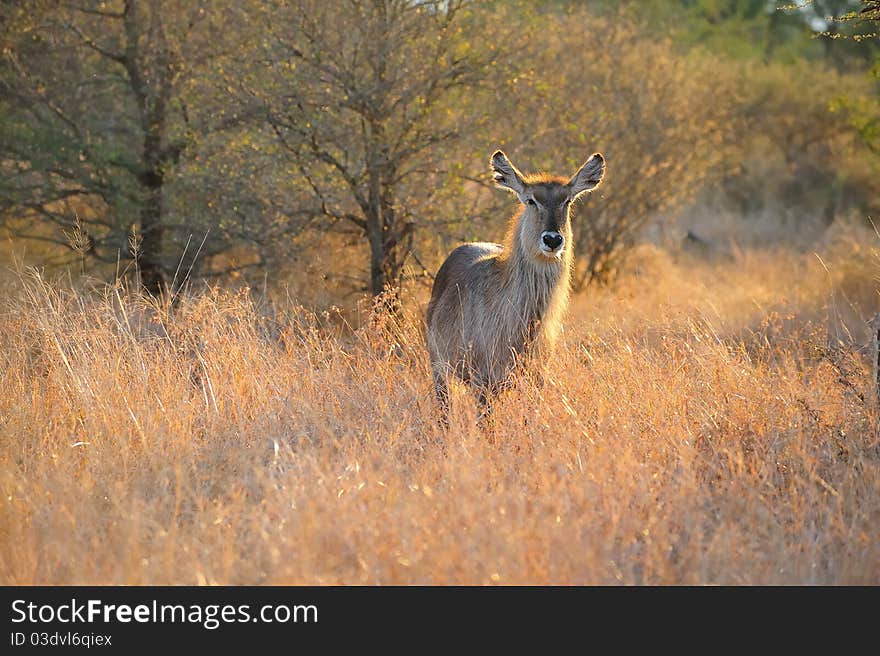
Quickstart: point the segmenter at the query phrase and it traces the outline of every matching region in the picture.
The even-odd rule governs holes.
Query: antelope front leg
[[[479,406],[478,425],[482,428],[486,428],[491,419],[492,405],[488,393],[484,390],[480,390],[477,394],[478,408]]]
[[[439,371],[435,368],[432,373],[435,395],[437,399],[439,414],[438,423],[444,430],[449,428],[449,395],[447,378],[444,372]]]
[[[478,386],[475,391],[476,393],[479,412],[477,422],[478,427],[485,432],[491,432],[494,425],[494,417],[493,413],[494,407],[494,403],[500,391],[500,387],[496,385]]]

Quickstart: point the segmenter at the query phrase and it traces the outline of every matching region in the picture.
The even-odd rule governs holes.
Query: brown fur
[[[436,393],[445,419],[448,404],[447,377],[451,374],[474,386],[483,405],[507,382],[516,366],[524,360],[547,352],[557,338],[568,301],[572,257],[571,202],[600,183],[604,171],[604,159],[596,154],[570,180],[546,175],[523,176],[499,150],[493,155],[492,162],[498,186],[517,194],[525,208],[511,219],[504,245],[483,242],[464,244],[453,251],[437,272],[427,313],[427,338]],[[562,235],[562,248],[556,252],[542,251],[543,234]]]

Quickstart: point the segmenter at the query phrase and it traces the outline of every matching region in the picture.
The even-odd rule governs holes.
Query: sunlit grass
[[[353,332],[334,319],[288,305],[255,307],[250,295],[212,290],[188,295],[170,313],[117,286],[77,292],[25,275],[0,317],[0,583],[61,583],[318,583],[880,583],[880,444],[876,404],[857,314],[876,301],[875,267],[868,257],[826,270],[814,255],[749,252],[727,263],[676,262],[660,251],[645,251],[616,289],[577,299],[543,389],[524,383],[500,399],[493,434],[479,432],[468,392],[457,389],[448,434],[436,426],[425,352],[416,310],[400,330],[371,321]]]

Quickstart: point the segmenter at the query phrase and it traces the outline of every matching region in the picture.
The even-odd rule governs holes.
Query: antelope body
[[[601,154],[595,154],[569,179],[543,175],[524,176],[501,151],[496,151],[490,159],[497,187],[515,194],[524,207],[511,221],[504,244],[479,242],[460,245],[447,258],[436,275],[427,312],[427,338],[435,390],[445,424],[448,407],[448,376],[453,374],[476,389],[485,414],[490,399],[508,381],[515,367],[525,359],[548,353],[559,332],[562,316],[567,306],[572,255],[571,204],[579,197],[595,188],[603,179],[605,164]]]

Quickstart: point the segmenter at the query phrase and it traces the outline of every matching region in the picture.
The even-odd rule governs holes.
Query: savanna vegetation
[[[876,1],[821,0],[793,6],[761,0],[649,0],[642,2],[319,1],[29,0],[0,2],[0,495],[0,581],[7,583],[669,583],[880,583],[880,420],[869,319],[880,310],[880,238],[873,226],[880,204],[880,42]],[[489,430],[478,428],[470,391],[454,388],[449,429],[437,425],[422,320],[433,274],[451,248],[465,240],[500,240],[516,202],[493,188],[487,157],[498,146],[528,170],[573,171],[594,151],[608,160],[604,184],[575,210],[574,292],[561,343],[540,387],[526,377],[500,397]]]

